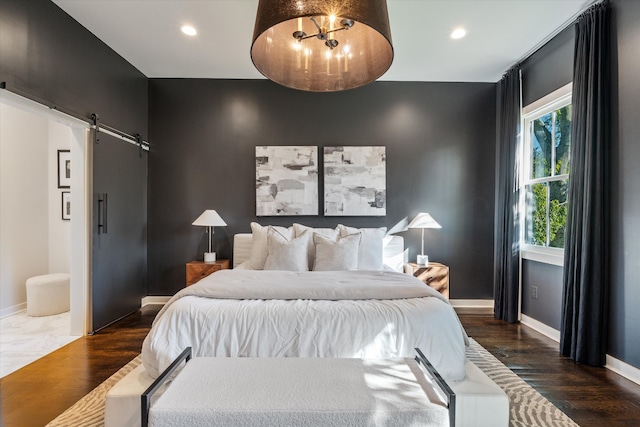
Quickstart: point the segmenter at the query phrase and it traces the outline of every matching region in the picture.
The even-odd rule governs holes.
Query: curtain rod
[[[520,64],[532,55],[552,39],[571,25],[574,24],[578,17],[588,9],[595,4],[600,3],[607,0],[588,0],[583,6],[580,10],[573,15],[556,29],[533,47],[522,56],[514,65]]]

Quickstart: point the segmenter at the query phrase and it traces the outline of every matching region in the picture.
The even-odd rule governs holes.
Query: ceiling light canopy
[[[305,0],[259,0],[251,52],[252,62],[263,75],[279,84],[295,89],[318,92],[338,91],[358,87],[374,81],[387,71],[393,61],[393,52],[386,0]]]

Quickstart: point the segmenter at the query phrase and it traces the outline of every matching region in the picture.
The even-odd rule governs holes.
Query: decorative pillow
[[[387,231],[387,227],[373,228],[355,228],[342,225],[338,225],[337,230],[338,228],[341,238],[356,233],[361,233],[361,238],[358,253],[358,270],[372,270],[376,271],[383,270],[383,239]]]
[[[246,267],[247,269],[258,270],[263,270],[268,252],[267,249],[267,234],[270,226],[261,226],[259,223],[251,222],[252,238],[252,245],[251,254]],[[293,229],[290,227],[288,228],[277,226],[272,227],[287,239],[291,239],[293,236]]]
[[[309,233],[305,232],[300,236],[289,240],[273,227],[269,227],[267,235],[267,242],[268,254],[265,261],[264,270],[307,271],[308,271],[307,245]]]
[[[309,235],[307,252],[308,254],[308,264],[310,268],[313,268],[315,256],[315,249],[313,239],[312,237],[313,233],[317,233],[328,238],[335,241],[338,238],[339,234],[338,228],[334,229],[328,228],[314,228],[299,224],[295,223],[293,225],[293,234],[295,238],[299,236],[306,231],[308,231]]]
[[[313,238],[315,249],[315,257],[313,270],[318,271],[331,271],[354,270],[358,270],[358,249],[361,237],[361,233],[352,234],[335,240],[325,237],[320,234],[314,232]]]

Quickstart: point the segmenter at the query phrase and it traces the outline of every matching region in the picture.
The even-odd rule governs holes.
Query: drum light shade
[[[251,58],[255,66],[264,76],[277,83],[295,89],[317,92],[329,92],[349,89],[361,86],[376,80],[388,70],[393,60],[393,52],[386,0],[321,1],[317,0],[259,0],[251,50]]]

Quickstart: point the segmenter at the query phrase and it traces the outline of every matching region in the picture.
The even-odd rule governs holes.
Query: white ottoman
[[[27,306],[27,314],[30,316],[45,316],[59,314],[70,310],[70,278],[69,274],[63,273],[55,273],[32,277],[26,280]]]

